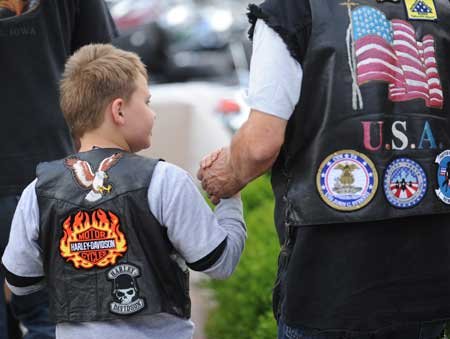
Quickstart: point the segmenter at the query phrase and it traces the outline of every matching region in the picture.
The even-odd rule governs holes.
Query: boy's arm
[[[238,262],[244,246],[246,235],[245,223],[243,219],[242,204],[239,198],[224,199],[213,214],[190,175],[183,170],[171,164],[160,162],[156,167],[148,193],[150,209],[159,222],[166,227],[169,239],[177,251],[185,260],[190,268],[198,271],[202,271],[215,278],[224,279],[232,273]]]
[[[220,227],[224,229],[227,234],[227,238],[225,239],[226,245],[221,256],[217,256],[215,261],[209,261],[209,265],[202,266],[208,257],[206,257],[194,263],[187,263],[190,268],[207,274],[213,278],[222,279],[229,277],[233,272],[238,263],[244,247],[246,235],[245,223],[243,219],[243,208],[241,199],[238,197],[234,197],[227,199],[222,199],[215,209],[214,213]]]
[[[41,250],[38,244],[39,230],[39,212],[35,190],[36,179],[24,190],[16,209],[12,222],[9,241],[2,258],[2,268],[6,277],[7,284],[15,295],[23,295],[32,293],[44,287],[45,283],[42,261],[42,255]]]

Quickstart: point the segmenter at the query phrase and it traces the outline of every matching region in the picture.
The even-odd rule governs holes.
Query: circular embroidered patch
[[[357,210],[367,205],[373,198],[376,192],[378,183],[378,177],[376,169],[373,163],[368,157],[361,153],[351,150],[341,150],[330,155],[323,161],[319,167],[316,178],[317,189],[321,197],[327,205],[337,210],[344,211],[352,211]]]
[[[437,182],[439,186],[435,191],[438,198],[446,204],[450,204],[450,150],[445,150],[436,157],[435,161],[438,165],[437,174]]]
[[[421,201],[425,194],[427,189],[427,180],[425,172],[417,162],[407,158],[398,158],[390,163],[385,170],[384,179],[384,190],[387,200],[394,206],[400,208],[410,208],[416,206]]]

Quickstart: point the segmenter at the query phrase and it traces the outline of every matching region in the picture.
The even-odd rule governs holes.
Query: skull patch
[[[112,268],[107,274],[108,279],[113,281],[113,285],[112,296],[113,300],[110,304],[110,311],[113,313],[123,315],[127,315],[135,313],[141,310],[145,307],[145,300],[139,296],[139,290],[137,285],[136,278],[140,276],[140,272],[139,268],[129,263],[123,263]]]

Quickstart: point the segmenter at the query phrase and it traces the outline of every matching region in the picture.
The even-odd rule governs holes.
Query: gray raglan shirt
[[[223,253],[216,263],[203,272],[214,278],[224,279],[232,273],[238,262],[244,246],[246,235],[242,204],[239,198],[223,199],[213,213],[206,203],[189,174],[175,165],[160,161],[155,168],[152,180],[148,190],[148,202],[151,211],[159,222],[166,227],[169,239],[182,258],[187,262],[193,263],[208,255],[227,237],[227,245]],[[58,323],[56,329],[57,338],[66,339],[90,338],[145,339],[153,338],[164,339],[184,339],[193,338],[194,326],[191,320],[182,319],[166,313],[150,316],[136,316],[119,320],[99,322],[69,323]],[[16,275],[24,277],[38,277],[43,275],[42,251],[38,244],[39,230],[39,211],[35,189],[36,179],[24,190],[13,219],[9,242],[2,259],[3,263],[7,270]],[[9,285],[14,294],[21,295],[31,293],[43,287],[45,282],[36,285],[20,288]]]

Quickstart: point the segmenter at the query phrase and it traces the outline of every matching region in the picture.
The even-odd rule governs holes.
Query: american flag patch
[[[441,167],[440,170],[440,174],[439,172],[440,176],[445,176],[446,174],[446,168]]]
[[[443,92],[435,54],[435,41],[432,35],[425,35],[421,41],[416,40],[416,32],[413,26],[406,21],[397,19],[387,20],[384,14],[377,9],[366,6],[362,6],[352,11],[352,30],[356,59],[356,79],[359,86],[371,81],[383,81],[389,84],[388,99],[394,102],[401,102],[416,99],[423,99],[427,107],[442,109],[444,102]]]

